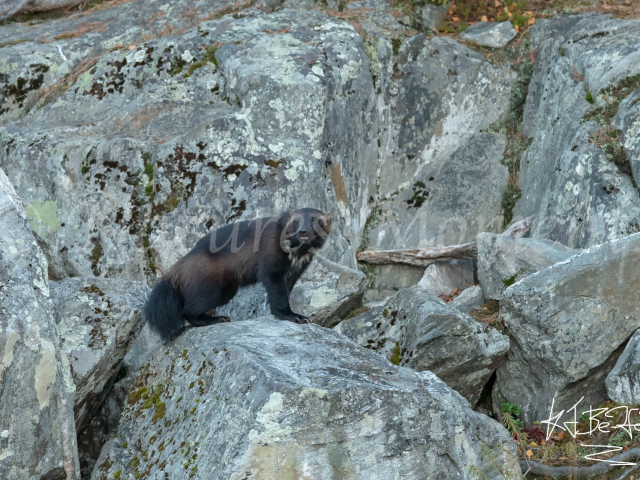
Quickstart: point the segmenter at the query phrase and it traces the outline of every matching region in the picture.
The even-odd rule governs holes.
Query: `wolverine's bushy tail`
[[[144,320],[149,323],[150,327],[158,333],[165,342],[174,338],[181,332],[184,322],[182,317],[183,305],[183,300],[180,294],[174,287],[170,279],[162,279],[153,289],[150,294],[144,307],[143,314]]]

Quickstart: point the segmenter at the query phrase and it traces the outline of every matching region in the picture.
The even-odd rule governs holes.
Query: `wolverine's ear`
[[[330,214],[324,214],[318,217],[318,218],[320,225],[323,230],[327,235],[331,232],[332,222],[332,215]]]

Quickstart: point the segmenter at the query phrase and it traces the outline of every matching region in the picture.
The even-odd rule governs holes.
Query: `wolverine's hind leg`
[[[228,317],[224,316],[212,316],[205,314],[200,314],[202,315],[191,317],[185,315],[185,319],[193,326],[199,327],[212,325],[220,323],[230,322],[232,320]]]

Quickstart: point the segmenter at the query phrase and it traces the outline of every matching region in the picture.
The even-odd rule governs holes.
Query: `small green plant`
[[[398,344],[397,343],[394,349],[393,349],[391,357],[389,359],[390,362],[396,365],[400,365],[401,360],[400,353],[400,348]]]
[[[503,402],[501,406],[501,411],[503,418],[503,424],[511,434],[519,436],[522,432],[524,426],[522,420],[519,418],[521,411],[519,406],[512,404],[508,402]]]
[[[585,86],[585,90],[586,94],[585,97],[586,101],[590,103],[590,104],[594,104],[594,100],[590,91]]]

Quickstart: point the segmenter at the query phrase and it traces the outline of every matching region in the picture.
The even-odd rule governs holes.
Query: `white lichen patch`
[[[362,66],[362,60],[355,61],[351,60],[343,67],[340,73],[341,77],[341,81],[343,85],[349,81],[349,80],[353,80],[357,78],[361,70]]]
[[[337,302],[339,298],[336,290],[327,286],[324,286],[314,290],[309,303],[311,307],[320,308],[331,304]]]
[[[256,417],[256,421],[263,426],[263,430],[258,437],[261,442],[272,443],[290,435],[292,431],[291,427],[281,425],[278,420],[284,409],[284,398],[282,394],[278,392],[273,392]]]

